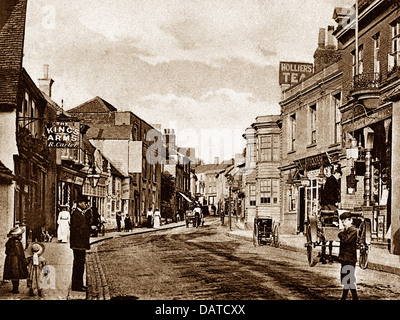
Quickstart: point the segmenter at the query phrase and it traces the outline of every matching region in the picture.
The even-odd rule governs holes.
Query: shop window
[[[297,191],[296,187],[292,186],[288,188],[288,203],[289,207],[288,210],[291,211],[296,211],[297,205],[296,207],[297,201]]]
[[[317,180],[316,181],[315,179],[310,181],[310,186],[306,188],[306,206],[307,214],[308,216],[312,215],[316,215],[318,212],[319,198],[319,194],[320,192]]]

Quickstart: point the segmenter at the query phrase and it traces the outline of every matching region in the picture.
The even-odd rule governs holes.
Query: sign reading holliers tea
[[[46,128],[47,138],[47,146],[51,148],[79,148],[80,142],[79,144],[80,138],[80,122],[74,121],[58,121],[48,125]]]
[[[282,84],[287,85],[292,85],[296,84],[300,82],[310,74],[313,72],[313,63],[287,62],[280,62],[279,75],[279,84],[282,85]]]

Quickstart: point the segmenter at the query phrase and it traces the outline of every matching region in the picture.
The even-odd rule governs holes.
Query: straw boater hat
[[[12,228],[7,235],[7,237],[11,238],[12,237],[16,237],[23,234],[25,232],[25,228],[19,226],[15,226],[17,227]]]
[[[39,256],[41,256],[43,253],[45,249],[45,247],[43,243],[36,242],[32,242],[28,247],[26,251],[29,256],[33,256],[35,253]]]

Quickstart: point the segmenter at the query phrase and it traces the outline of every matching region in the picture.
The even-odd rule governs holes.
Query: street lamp
[[[227,175],[226,176],[228,181],[229,187],[229,221],[229,226],[230,232],[232,229],[232,210],[231,205],[232,199],[231,201],[232,193],[232,188],[234,177],[229,174]]]
[[[89,168],[87,177],[86,178],[89,182],[92,187],[95,188],[96,188],[98,183],[100,179],[100,175],[96,172],[96,169],[94,165],[90,168]]]

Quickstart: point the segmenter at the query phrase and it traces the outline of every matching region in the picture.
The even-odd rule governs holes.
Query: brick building
[[[162,135],[151,125],[131,112],[118,110],[108,102],[98,96],[68,111],[70,115],[75,116],[88,126],[87,136],[91,143],[114,164],[116,168],[123,176],[121,190],[121,205],[116,204],[124,214],[129,214],[136,225],[144,223],[147,207],[160,208],[161,166],[161,161],[150,161],[147,157],[153,150],[153,143],[158,139],[162,147]]]
[[[281,213],[280,168],[281,158],[281,134],[280,123],[281,117],[276,115],[258,116],[255,122],[248,128],[243,136],[246,140],[246,160],[244,170],[244,193],[246,196],[244,200],[245,222],[248,226],[252,226],[254,218],[270,216],[277,222],[282,222]]]
[[[339,165],[342,147],[341,128],[341,117],[339,109],[342,97],[342,73],[333,35],[333,28],[328,26],[328,30],[321,28],[319,33],[318,46],[314,55],[314,68],[315,72],[298,84],[283,91],[281,100],[282,142],[281,175],[282,215],[283,219],[282,228],[283,233],[292,233],[304,232],[304,223],[310,215],[318,213],[319,205],[320,191],[326,177],[334,165]]]
[[[366,216],[371,218],[373,239],[386,242],[385,237],[392,237],[392,253],[400,254],[400,246],[399,235],[400,225],[396,208],[400,206],[400,195],[394,186],[399,178],[395,170],[398,166],[398,155],[399,146],[396,131],[399,121],[397,110],[400,75],[399,71],[400,59],[400,14],[398,1],[364,1],[357,2],[358,13],[355,19],[349,19],[349,13],[354,12],[354,7],[352,10],[340,8],[335,9],[334,18],[338,24],[334,34],[338,41],[338,47],[342,55],[343,85],[344,94],[341,108],[342,116],[342,126],[347,165],[346,176],[353,174],[357,181],[354,186],[356,190],[354,194],[347,194],[346,203],[355,210],[361,211]]]

